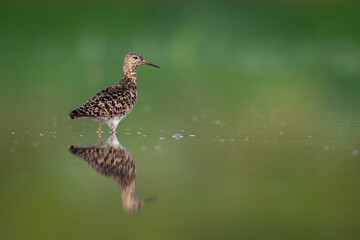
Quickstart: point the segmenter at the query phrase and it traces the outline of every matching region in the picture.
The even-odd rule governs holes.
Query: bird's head
[[[143,58],[141,54],[133,52],[129,53],[128,53],[125,58],[125,65],[130,68],[135,68],[140,65],[146,64],[147,65],[153,66],[159,68],[161,68],[160,67],[145,60]]]

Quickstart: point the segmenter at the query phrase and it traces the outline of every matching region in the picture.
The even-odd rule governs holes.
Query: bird
[[[142,65],[149,65],[160,69],[160,67],[143,59],[141,54],[134,52],[130,52],[125,57],[123,67],[123,75],[120,81],[111,86],[100,91],[82,105],[69,113],[70,119],[90,119],[99,122],[99,127],[98,132],[101,137],[101,132],[102,124],[105,123],[111,128],[113,135],[119,122],[127,116],[131,112],[135,105],[137,100],[137,82],[136,67]]]
[[[111,135],[105,143],[101,138],[99,143],[83,146],[78,146],[72,145],[69,147],[69,151],[76,156],[89,164],[94,169],[101,174],[111,178],[117,182],[121,187],[121,194],[123,209],[129,213],[133,213],[141,209],[147,203],[158,199],[156,196],[145,199],[139,199],[135,197],[135,186],[136,172],[135,161],[130,152],[126,148],[121,145],[115,135]]]

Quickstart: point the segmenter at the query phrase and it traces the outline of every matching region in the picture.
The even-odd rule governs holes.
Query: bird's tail
[[[70,112],[69,115],[70,119],[77,119],[79,115],[75,109],[74,111]]]

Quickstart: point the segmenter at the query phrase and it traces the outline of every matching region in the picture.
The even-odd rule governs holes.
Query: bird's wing
[[[116,115],[122,115],[129,111],[135,103],[136,99],[136,93],[132,92],[125,88],[117,88],[112,86],[103,90],[99,92],[84,104],[76,109],[70,113],[70,118],[89,117],[95,117],[99,116],[110,117]]]

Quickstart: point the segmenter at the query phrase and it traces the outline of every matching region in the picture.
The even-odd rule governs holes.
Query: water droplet
[[[83,137],[83,134],[80,134],[80,137]]]
[[[43,133],[40,133],[40,136],[43,136]]]
[[[324,148],[325,150],[329,150],[331,148],[327,145],[325,145]]]
[[[14,133],[16,132],[11,132],[12,135],[16,134]]]
[[[217,125],[221,124],[221,121],[217,120],[215,120],[215,124]]]
[[[156,145],[154,146],[155,150],[161,150],[161,146],[160,145]]]
[[[141,149],[142,151],[146,151],[147,149],[147,147],[146,146],[142,146]]]
[[[127,132],[124,134],[129,135],[132,133]]]
[[[183,136],[179,134],[176,134],[172,136],[173,138],[177,139],[177,140],[182,138]]]
[[[137,134],[141,134],[141,132],[137,132]]]
[[[188,135],[191,137],[195,137],[195,135],[193,134]]]
[[[313,137],[312,136],[308,136],[309,139]]]
[[[164,140],[166,138],[162,137],[159,137],[160,140]]]
[[[195,116],[193,116],[192,119],[193,122],[197,121],[199,119]]]
[[[285,134],[281,131],[278,132],[282,135]]]
[[[249,139],[247,135],[244,139],[246,141],[250,140]]]

